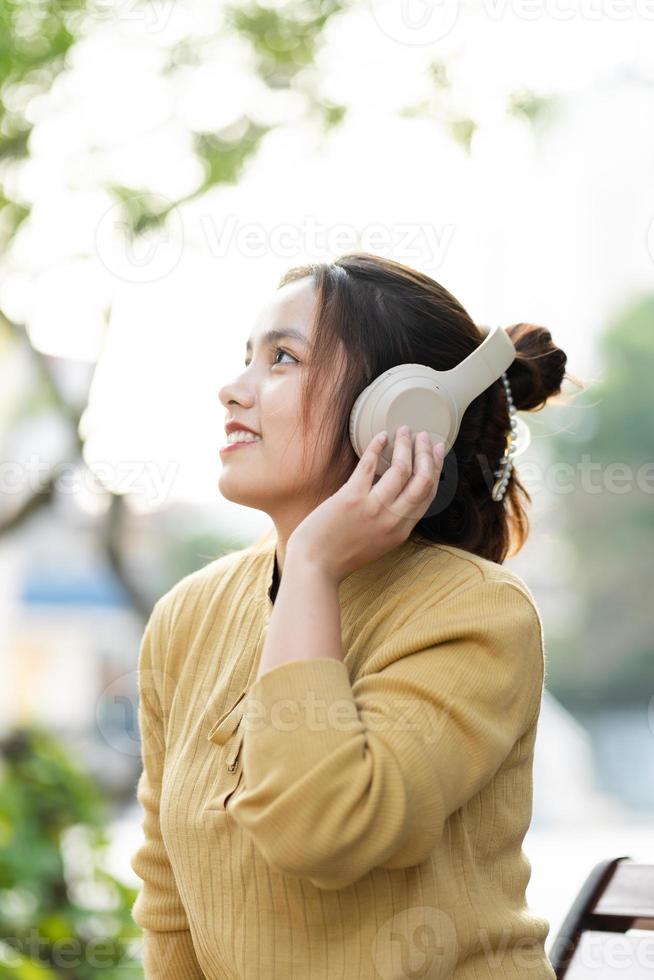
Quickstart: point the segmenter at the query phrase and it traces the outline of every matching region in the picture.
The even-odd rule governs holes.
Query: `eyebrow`
[[[262,343],[277,341],[287,338],[294,339],[302,343],[307,347],[311,346],[305,334],[297,329],[289,327],[281,330],[275,329],[269,330],[261,336]],[[251,354],[252,346],[251,338],[246,341],[246,352]]]

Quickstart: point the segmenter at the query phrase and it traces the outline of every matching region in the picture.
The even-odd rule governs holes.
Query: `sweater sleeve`
[[[168,608],[160,598],[153,609],[144,631],[139,654],[138,677],[139,698],[138,715],[141,742],[142,770],[137,787],[137,798],[143,809],[143,841],[131,858],[131,867],[144,882],[131,911],[133,921],[143,929],[143,963],[145,980],[204,980],[205,976],[196,958],[185,910],[181,901],[160,829],[159,810],[162,775],[165,758],[165,744],[160,689],[168,630]]]
[[[531,598],[509,583],[483,580],[441,603],[395,631],[373,658],[382,668],[362,674],[351,684],[345,662],[331,658],[297,660],[278,665],[259,677],[248,693],[242,740],[243,786],[227,809],[252,839],[268,863],[278,870],[307,878],[320,889],[337,890],[355,882],[374,868],[405,868],[424,862],[442,837],[448,817],[482,789],[534,721],[540,708],[544,671],[541,620]]]

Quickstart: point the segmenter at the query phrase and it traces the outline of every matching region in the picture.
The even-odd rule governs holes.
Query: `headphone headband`
[[[516,350],[506,330],[499,326],[484,328],[486,336],[480,345],[469,355],[455,367],[445,372],[437,372],[442,383],[452,398],[456,407],[459,425],[464,413],[469,404],[504,373],[516,357]]]

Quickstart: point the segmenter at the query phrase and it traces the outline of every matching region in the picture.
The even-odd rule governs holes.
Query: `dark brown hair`
[[[402,363],[420,363],[444,371],[456,366],[481,343],[485,337],[462,306],[446,289],[429,276],[393,260],[365,252],[349,252],[330,263],[311,263],[289,269],[282,277],[277,288],[301,278],[312,277],[317,303],[311,350],[302,389],[301,422],[307,432],[312,420],[311,399],[329,387],[330,425],[321,425],[321,433],[330,440],[327,456],[329,461],[315,504],[337,490],[348,479],[359,460],[349,440],[349,414],[360,392],[385,370]],[[449,464],[455,467],[455,488],[446,505],[417,522],[409,537],[428,543],[447,543],[500,563],[520,550],[530,529],[524,503],[532,500],[514,469],[502,502],[493,502],[490,492],[495,479],[493,474],[503,454],[510,422],[504,389],[500,378],[472,401],[463,416],[458,436],[444,463],[439,490],[443,490]],[[506,328],[518,354],[506,372],[517,410],[538,410],[560,390],[564,376],[583,387],[578,379],[565,373],[566,354],[555,345],[548,329],[525,322]],[[334,364],[340,366],[340,381],[334,389]]]

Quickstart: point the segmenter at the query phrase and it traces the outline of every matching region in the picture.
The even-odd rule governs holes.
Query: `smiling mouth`
[[[220,451],[221,452],[247,446],[251,446],[260,443],[263,439],[259,437],[254,439],[230,442],[225,443],[221,448]]]

